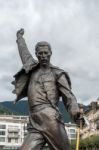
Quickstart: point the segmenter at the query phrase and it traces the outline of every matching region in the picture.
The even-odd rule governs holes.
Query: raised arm
[[[32,70],[30,69],[34,66],[33,65],[37,64],[37,61],[35,60],[34,59],[30,53],[28,49],[24,38],[23,37],[24,33],[24,29],[19,29],[21,30],[18,30],[16,35],[17,37],[17,41],[15,42],[17,42],[19,54],[21,58],[23,65],[23,67],[27,73],[29,70]]]

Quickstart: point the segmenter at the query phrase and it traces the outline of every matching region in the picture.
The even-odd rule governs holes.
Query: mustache
[[[47,59],[41,59],[41,61],[47,61]]]

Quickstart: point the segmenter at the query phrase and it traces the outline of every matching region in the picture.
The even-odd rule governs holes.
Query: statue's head
[[[35,47],[35,53],[37,57],[40,64],[44,66],[48,65],[50,62],[50,58],[52,54],[51,47],[49,43],[47,42],[38,42]]]

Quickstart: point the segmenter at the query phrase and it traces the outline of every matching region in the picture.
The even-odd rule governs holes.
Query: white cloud
[[[83,99],[84,103],[88,100],[98,97],[99,85],[99,65],[98,61],[99,57],[99,41],[98,43],[99,35],[99,29],[98,31],[99,23],[99,10],[98,8],[99,4],[98,0],[67,0],[63,0],[59,1],[55,0],[51,1],[47,0],[37,0],[39,1],[33,0],[23,0],[19,1],[15,0],[0,0],[0,43],[0,90],[1,92],[0,97],[0,101],[5,100],[12,100],[13,98],[11,91],[13,87],[9,84],[12,79],[12,74],[15,74],[22,65],[19,57],[15,40],[16,40],[16,31],[21,27],[25,28],[25,38],[27,42],[29,49],[33,54],[34,47],[37,41],[45,40],[51,43],[53,51],[52,61],[55,65],[59,66],[69,72],[72,80],[73,90],[78,100]],[[4,77],[8,77],[6,81]]]

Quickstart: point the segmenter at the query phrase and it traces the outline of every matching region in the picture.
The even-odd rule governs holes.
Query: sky
[[[13,75],[18,71],[19,71],[22,65],[18,52],[16,41],[16,33],[20,28],[24,28],[25,32],[24,37],[28,46],[28,48],[32,54],[35,59],[36,59],[34,51],[35,49],[35,44],[39,41],[48,41],[51,45],[53,53],[52,60],[51,58],[51,63],[63,69],[69,73],[72,83],[72,90],[76,97],[78,102],[84,103],[86,105],[90,103],[91,101],[95,101],[99,96],[99,40],[99,0],[60,0],[62,1],[56,0],[0,0],[0,101],[7,101],[7,100],[11,101],[15,99],[15,95],[12,94],[13,86],[10,81],[13,81]]]

